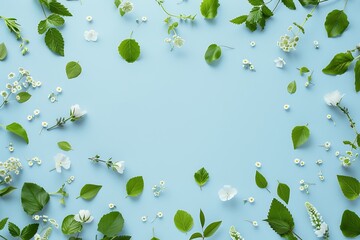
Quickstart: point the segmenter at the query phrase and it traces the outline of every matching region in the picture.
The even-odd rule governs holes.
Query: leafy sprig
[[[28,43],[29,45],[29,40],[24,38],[23,37],[21,31],[21,25],[18,23],[16,18],[9,18],[2,16],[0,16],[0,19],[3,19],[4,21],[4,22],[10,31],[12,33],[15,35],[17,40],[21,41],[20,47],[22,55],[26,55],[27,54],[29,50],[27,46]]]
[[[191,235],[189,239],[190,240],[199,238],[204,240],[206,238],[213,236],[221,225],[222,221],[218,221],[210,223],[210,224],[205,227],[205,223],[206,219],[204,214],[202,210],[200,208],[200,214],[199,216],[202,229],[202,232],[196,232]]]

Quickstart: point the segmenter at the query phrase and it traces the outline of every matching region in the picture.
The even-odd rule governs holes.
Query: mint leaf
[[[38,33],[40,34],[44,34],[48,29],[49,28],[47,20],[43,20],[39,22],[38,27]]]
[[[360,219],[358,215],[356,213],[349,210],[345,210],[342,216],[342,218],[340,228],[342,232],[345,237],[354,238],[360,235]]]
[[[217,231],[220,226],[222,222],[223,221],[216,221],[218,222],[214,222],[210,224],[205,228],[204,233],[204,237],[210,237]]]
[[[0,46],[0,61],[3,61],[7,56],[7,49],[5,43],[1,43]]]
[[[51,15],[47,17],[47,19],[48,23],[49,23],[54,26],[58,27],[63,26],[65,22],[64,18],[57,14],[51,14]]]
[[[59,30],[55,28],[49,28],[45,35],[45,42],[49,49],[55,53],[61,56],[64,56],[64,40]]]
[[[140,195],[143,191],[144,187],[144,181],[142,176],[139,176],[132,178],[127,182],[126,187],[127,195],[131,197],[136,197]]]
[[[6,195],[11,193],[12,191],[16,190],[16,188],[11,186],[7,186],[7,187],[0,189],[0,197],[2,197]]]
[[[295,226],[293,218],[290,212],[281,202],[274,198],[272,201],[268,214],[267,219],[264,221],[267,221],[272,229],[281,236],[287,235],[288,234],[292,235],[291,234]]]
[[[265,29],[266,22],[273,14],[271,10],[265,5],[261,5],[263,6],[256,6],[252,8],[248,16],[246,21],[246,25],[249,30],[254,31],[257,29],[257,25],[259,25],[263,31],[264,27]]]
[[[219,0],[202,0],[202,2],[200,6],[200,10],[202,15],[207,19],[213,19],[216,17],[218,8],[219,8],[220,4],[219,5]]]
[[[133,63],[134,62],[139,58],[140,54],[140,47],[138,43],[133,39],[126,39],[122,41],[118,47],[118,51],[122,58],[129,63]]]
[[[49,195],[43,188],[38,185],[34,183],[30,183],[26,182],[23,185],[21,193],[21,200],[22,206],[24,210],[27,214],[32,215],[42,210],[46,205],[50,199]]]
[[[108,237],[113,237],[117,235],[122,231],[124,223],[124,219],[121,213],[117,211],[114,211],[107,214],[103,215],[98,224],[98,226],[97,230]]]
[[[354,71],[355,73],[355,88],[356,92],[359,92],[360,90],[360,60],[358,60],[355,65]],[[358,145],[359,146],[360,148],[360,145]]]
[[[208,64],[210,64],[216,60],[218,60],[221,56],[221,47],[215,44],[211,44],[207,49],[204,56],[205,60]]]
[[[21,234],[20,233],[21,240],[29,240],[33,238],[37,232],[39,227],[39,224],[37,223],[33,224],[30,224],[26,226],[22,229]]]
[[[60,141],[62,142],[58,142],[57,144],[60,149],[64,151],[68,151],[72,150],[72,148],[70,144],[71,143],[69,143],[65,141]]]
[[[9,222],[8,225],[8,230],[11,236],[15,237],[19,237],[20,235],[20,230],[18,226],[11,222]]]
[[[20,137],[28,144],[29,144],[29,141],[28,136],[26,130],[18,123],[14,122],[6,126],[6,130]]]
[[[294,150],[298,148],[307,142],[310,136],[310,131],[307,126],[297,126],[293,128],[292,133],[292,138]]]
[[[2,230],[5,226],[8,220],[8,218],[3,218],[5,219],[0,220],[0,230]]]
[[[344,195],[344,196],[350,200],[354,200],[358,198],[360,194],[360,182],[355,178],[348,176],[337,175],[338,182],[342,191]]]
[[[311,72],[310,71],[307,67],[303,66],[305,67],[298,68],[300,75],[303,75],[305,73]]]
[[[239,25],[244,23],[245,22],[246,22],[248,15],[244,15],[237,17],[229,21],[232,23],[237,24]]]
[[[293,0],[282,0],[282,2],[285,6],[291,10],[296,10],[296,8],[295,4]]]
[[[265,189],[263,188],[267,188],[268,184],[268,183],[265,177],[258,171],[256,171],[255,178],[256,185],[260,188]]]
[[[291,82],[290,82],[287,87],[287,89],[288,93],[293,94],[296,92],[297,88],[296,82],[295,80]]]
[[[325,23],[325,28],[329,37],[336,37],[341,35],[347,28],[349,24],[349,22],[346,13],[342,10],[337,10],[335,9],[327,15]]]
[[[55,0],[52,0],[49,4],[49,10],[53,13],[54,13],[64,16],[72,16],[72,15],[66,7],[60,3]]]
[[[72,234],[79,233],[81,232],[83,227],[82,224],[74,219],[74,215],[69,215],[65,217],[62,222],[61,229],[62,233],[66,235],[70,235]]]
[[[68,62],[66,66],[66,74],[68,79],[72,79],[77,77],[81,74],[82,70],[82,68],[78,62],[72,61],[70,62]]]
[[[21,92],[17,94],[16,97],[17,101],[20,103],[24,103],[28,101],[31,97],[32,95],[27,92]]]
[[[208,182],[209,178],[209,174],[205,168],[204,167],[200,169],[196,172],[195,171],[194,178],[196,182],[200,187],[201,188]]]
[[[353,60],[355,59],[349,51],[345,53],[340,53],[336,54],[328,65],[321,71],[324,73],[330,75],[340,75],[345,73]]]
[[[192,228],[194,223],[193,220],[192,216],[190,214],[183,210],[178,210],[174,216],[174,223],[177,229],[185,233],[189,232]]]
[[[87,184],[85,184],[82,188],[80,192],[80,195],[76,199],[81,198],[85,200],[90,200],[94,198],[98,193],[102,187],[101,185]]]
[[[281,183],[279,182],[277,189],[277,193],[280,198],[287,204],[289,203],[290,195],[290,190],[289,186],[283,183]]]

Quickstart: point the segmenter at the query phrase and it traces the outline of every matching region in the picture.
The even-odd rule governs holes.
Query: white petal
[[[74,216],[74,220],[78,222],[82,222],[82,220],[80,218],[79,214],[77,214]]]

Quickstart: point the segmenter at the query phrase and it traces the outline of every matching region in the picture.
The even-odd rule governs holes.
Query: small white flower
[[[62,92],[62,88],[61,87],[57,87],[56,90],[56,92],[61,93]]]
[[[29,161],[28,164],[31,168],[32,167],[34,163],[32,162],[34,161]]]
[[[303,161],[301,161],[300,164],[301,167],[305,166],[305,162]]]
[[[123,161],[117,161],[119,162],[115,162],[112,167],[114,167],[112,168],[118,172],[118,173],[123,174],[125,167],[125,162]]]
[[[256,46],[256,42],[255,41],[251,41],[250,44],[251,47],[255,47]]]
[[[258,227],[258,222],[256,221],[252,221],[252,225],[255,227]]]
[[[80,118],[86,114],[87,112],[81,109],[79,105],[78,104],[74,104],[76,105],[71,106],[71,115],[75,118]]]
[[[42,84],[42,82],[38,81],[35,83],[36,87],[40,87]]]
[[[35,116],[39,115],[40,114],[40,110],[39,109],[35,109],[33,112]]]
[[[327,105],[332,106],[337,106],[341,101],[344,95],[345,94],[340,94],[342,93],[338,91],[338,90],[331,92],[325,95],[324,97],[324,101],[325,101]]]
[[[305,190],[304,186],[300,186],[299,189],[300,191],[304,191]]]
[[[165,38],[164,41],[166,43],[171,43],[172,39],[170,38]]]
[[[27,118],[28,121],[30,121],[34,118],[33,117],[32,115],[28,115]]]
[[[34,240],[42,240],[41,234],[40,236],[37,232],[34,236]]]
[[[98,38],[98,32],[96,32],[96,31],[92,29],[93,30],[85,31],[84,33],[84,37],[86,41],[91,41],[96,42]]]
[[[91,22],[92,22],[93,18],[92,16],[87,16],[86,19],[86,21]]]
[[[108,207],[111,209],[115,208],[115,204],[111,203],[110,204],[109,202]]]
[[[321,224],[320,229],[315,231],[315,235],[319,238],[323,237],[328,230],[328,225],[324,222],[322,223]]]
[[[337,152],[336,150],[335,155],[337,158],[340,154],[340,152],[338,151]]]
[[[147,216],[142,216],[141,219],[142,222],[146,222],[147,220]]]
[[[316,39],[315,41],[313,41],[314,46],[317,50],[319,47],[319,43]]]
[[[42,121],[42,127],[47,128],[48,127],[48,123],[44,121],[43,123]]]
[[[326,118],[330,120],[332,119],[332,116],[329,114],[327,114]]]
[[[248,200],[249,203],[254,203],[255,199],[254,197],[249,197]]]
[[[317,166],[318,165],[319,165],[323,164],[323,160],[319,159],[316,161]]]
[[[158,212],[156,216],[159,218],[162,218],[163,217],[163,213],[162,212]]]
[[[70,158],[65,155],[61,153],[59,153],[54,157],[55,163],[55,168],[58,173],[61,173],[61,168],[68,169],[70,168],[71,164]]]
[[[294,163],[297,164],[299,164],[301,160],[297,158],[295,160],[294,158]]]
[[[165,185],[165,181],[161,180],[160,183],[161,186],[164,186]]]
[[[246,65],[251,64],[249,60],[247,59],[243,59],[242,62],[243,65]]]
[[[11,79],[15,77],[15,73],[11,72],[8,74],[8,79]]]
[[[38,221],[40,218],[40,216],[38,215],[34,215],[33,218],[34,220]]]
[[[255,165],[257,168],[261,168],[262,164],[261,162],[256,162]]]
[[[133,10],[134,6],[132,2],[127,1],[123,3],[121,7],[122,11],[124,11],[126,13],[131,12]]]
[[[74,216],[74,220],[81,223],[88,223],[92,222],[94,218],[91,214],[89,210],[80,210],[79,213]]]
[[[143,16],[141,19],[142,22],[147,22],[147,20],[148,20],[146,16]]]
[[[173,40],[174,47],[175,46],[177,47],[180,48],[184,45],[185,41],[184,39],[177,35],[174,35]]]
[[[279,57],[275,59],[274,62],[277,68],[283,68],[286,64],[286,63],[283,58]]]
[[[289,110],[290,106],[289,104],[286,104],[283,106],[284,110]]]
[[[228,185],[224,185],[223,188],[222,188],[218,191],[218,195],[221,201],[226,201],[230,200],[237,195],[238,192],[236,188],[231,187],[233,186]]]

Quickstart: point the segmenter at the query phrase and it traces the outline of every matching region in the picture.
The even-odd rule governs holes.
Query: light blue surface
[[[292,189],[289,207],[296,222],[296,231],[304,240],[316,239],[304,206],[307,200],[317,207],[330,227],[331,239],[345,239],[339,229],[342,212],[347,208],[360,213],[359,201],[349,202],[342,194],[337,184],[336,173],[360,177],[358,161],[351,169],[344,170],[334,155],[335,150],[346,151],[341,140],[353,138],[353,134],[344,115],[324,104],[323,95],[337,89],[346,94],[343,101],[356,121],[360,122],[359,97],[354,91],[353,71],[338,77],[325,76],[321,71],[335,53],[352,49],[358,42],[360,1],[349,1],[346,11],[350,22],[349,28],[340,38],[328,39],[323,25],[327,12],[343,8],[343,1],[331,1],[321,5],[305,27],[306,31],[296,51],[285,55],[275,44],[294,21],[301,22],[309,10],[299,6],[295,12],[280,6],[264,31],[251,33],[244,27],[229,23],[230,19],[248,12],[251,6],[245,1],[222,1],[217,18],[211,21],[203,20],[199,10],[200,1],[186,1],[181,4],[169,0],[164,4],[172,12],[198,14],[195,23],[181,23],[178,32],[186,41],[184,47],[171,52],[163,40],[168,35],[163,20],[166,16],[155,1],[134,0],[135,11],[121,18],[111,1],[70,1],[64,2],[74,16],[66,19],[65,27],[61,30],[65,39],[65,57],[57,57],[47,49],[42,36],[37,34],[37,24],[43,17],[40,6],[34,1],[22,0],[12,1],[0,0],[0,15],[17,18],[21,24],[24,36],[30,39],[30,54],[22,58],[18,50],[18,44],[1,21],[0,30],[0,42],[5,42],[9,51],[8,59],[0,64],[1,87],[5,85],[8,73],[22,66],[29,70],[35,79],[42,81],[43,86],[33,92],[33,99],[22,105],[13,102],[6,108],[0,110],[0,122],[6,124],[18,120],[28,131],[30,142],[28,146],[3,131],[0,140],[1,160],[12,156],[19,157],[26,167],[14,183],[20,189],[24,181],[37,183],[50,192],[55,192],[69,176],[74,175],[77,180],[66,188],[70,195],[64,208],[54,196],[43,213],[54,218],[60,223],[65,216],[76,213],[81,209],[90,209],[96,221],[84,226],[83,239],[94,239],[98,222],[101,216],[109,211],[108,203],[115,203],[125,219],[124,234],[132,235],[135,240],[151,239],[153,227],[161,240],[187,239],[191,236],[178,232],[173,223],[173,216],[177,209],[184,209],[194,215],[195,225],[192,232],[200,230],[198,214],[201,207],[209,221],[224,220],[221,228],[212,239],[229,239],[228,230],[234,224],[247,240],[280,239],[263,220],[266,216],[272,198],[276,196],[277,180],[288,184]],[[22,227],[33,220],[22,211],[19,190],[0,200],[0,218],[7,216]],[[67,115],[71,105],[77,103],[89,113],[81,122],[39,135],[42,120],[53,124],[57,117]],[[122,60],[117,51],[118,44],[131,34],[141,44],[141,56],[137,63],[129,64]],[[53,157],[60,151],[55,143],[63,140],[69,141],[76,150],[66,153],[72,160],[71,170],[61,173],[49,172],[54,166]],[[124,175],[119,175],[86,159],[96,154],[127,162]],[[293,151],[290,135],[293,126],[308,124],[311,131],[310,141],[299,150]],[[125,184],[128,179],[139,174],[145,177],[145,190],[139,199],[125,199]],[[207,65],[203,58],[206,47],[212,43],[234,47],[235,51],[224,48],[221,61],[213,66]],[[95,199],[88,202],[76,198],[85,183],[102,184],[103,188]],[[256,187],[254,179],[256,161],[263,162],[261,172],[268,178],[271,194]],[[225,183],[237,188],[239,193],[231,202],[221,202],[216,193]],[[72,60],[80,62],[84,71],[78,79],[66,80],[65,64]],[[193,179],[194,172],[203,166],[210,172],[210,182],[200,191]],[[299,76],[296,67],[307,66],[314,70],[314,87],[303,88],[306,79]],[[167,189],[160,198],[154,198],[151,188],[161,180],[165,180]],[[300,179],[316,183],[308,196],[298,190]],[[51,104],[46,98],[58,86],[64,88],[58,103]],[[94,29],[100,34],[97,42],[86,42],[83,36],[84,30]],[[25,160],[37,155],[44,161],[41,167],[28,168]],[[158,211],[164,212],[164,218],[151,223],[141,223],[140,216],[147,215],[151,221]],[[244,70],[241,62],[246,57],[256,66],[256,73]],[[298,92],[290,96],[285,89],[291,80],[297,80]],[[284,69],[277,69],[272,61],[280,55],[288,63]],[[40,118],[28,123],[25,117],[37,108],[41,110]],[[300,158],[307,163],[302,169],[293,164],[293,158]],[[252,195],[257,201],[252,205],[244,205],[242,200]],[[11,140],[17,150],[11,155],[5,148]],[[327,140],[333,144],[328,152],[319,146]],[[261,226],[255,229],[244,220],[257,220]],[[135,20],[147,15],[149,21],[138,26]],[[58,229],[51,239],[66,239]],[[326,179],[322,184],[316,176],[321,169]],[[337,126],[325,118],[328,113],[332,114]],[[319,158],[326,162],[320,168],[314,163]],[[84,18],[90,14],[95,20],[89,24]],[[319,40],[320,50],[313,47],[313,40]],[[283,104],[290,104],[291,110],[287,112],[283,110]],[[257,45],[252,49],[248,43],[253,40]]]

